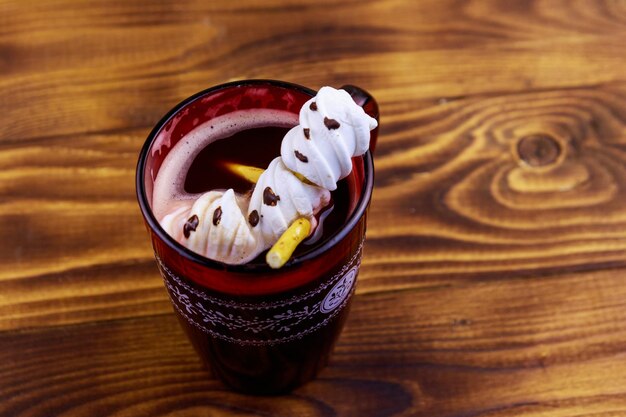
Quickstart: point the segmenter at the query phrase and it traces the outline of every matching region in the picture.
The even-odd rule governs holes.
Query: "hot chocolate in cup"
[[[152,242],[157,263],[179,322],[202,360],[215,376],[234,389],[248,393],[271,394],[288,391],[314,378],[325,365],[346,319],[356,284],[365,236],[366,216],[373,188],[373,165],[371,152],[352,159],[353,169],[345,180],[344,199],[338,199],[345,208],[345,220],[332,230],[326,230],[324,239],[295,255],[283,268],[273,270],[263,262],[255,261],[240,265],[229,265],[203,257],[180,244],[162,228],[157,219],[162,208],[181,200],[181,195],[164,194],[155,181],[169,152],[182,140],[188,143],[189,159],[182,159],[170,175],[173,182],[185,180],[180,173],[189,167],[194,156],[212,140],[228,141],[230,136],[238,131],[270,126],[290,127],[296,124],[301,106],[316,93],[298,85],[270,80],[248,80],[220,85],[201,92],[185,100],[169,112],[151,132],[140,154],[136,178],[137,196]],[[347,90],[372,118],[378,116],[377,106],[370,94],[350,85]],[[377,134],[375,129],[371,134],[370,149],[374,147]],[[264,147],[262,134],[253,146]],[[184,190],[181,185],[168,190]],[[204,131],[197,126],[209,126]]]

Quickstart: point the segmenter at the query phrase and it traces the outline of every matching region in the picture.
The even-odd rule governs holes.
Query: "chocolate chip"
[[[248,220],[251,226],[254,227],[259,223],[259,215],[257,210],[253,210],[250,214],[249,213]]]
[[[305,138],[308,139],[310,139],[310,129],[308,128],[304,128],[303,130]]]
[[[298,159],[304,163],[308,163],[308,157],[307,157],[298,151],[296,150],[294,150],[295,155],[297,159]]]
[[[264,190],[263,195],[263,203],[269,206],[276,206],[278,201],[280,200],[280,197],[274,193],[272,189],[270,187],[266,187]]]
[[[222,216],[222,211],[221,206],[218,206],[215,210],[213,214],[213,225],[216,226],[219,224]]]
[[[317,111],[317,106],[315,102],[311,102],[310,106],[308,107],[313,111]]]
[[[340,127],[340,123],[337,121],[333,119],[330,119],[326,117],[324,119],[324,123],[326,127],[330,130],[337,129]]]
[[[192,215],[187,221],[184,225],[183,230],[185,238],[189,238],[192,231],[195,231],[199,223],[199,220],[197,215]]]

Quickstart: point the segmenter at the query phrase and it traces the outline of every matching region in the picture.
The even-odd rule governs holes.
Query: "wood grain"
[[[202,368],[172,315],[163,315],[0,335],[0,381],[11,381],[11,385],[0,384],[0,414],[15,416],[82,415],[221,415],[384,416],[401,415],[424,416],[536,416],[623,415],[625,405],[626,291],[621,277],[611,271],[565,274],[546,281],[537,276],[509,280],[468,282],[428,289],[358,295],[330,367],[315,381],[282,398],[259,398],[231,393],[210,377]]]
[[[626,416],[625,346],[626,188],[626,0],[426,0],[182,1],[178,2],[41,0],[36,2],[0,0],[0,365],[0,416],[170,415],[267,416]],[[177,102],[208,86],[239,78],[275,78],[310,86],[355,84],[370,90],[379,101],[382,117],[376,160],[376,187],[368,221],[368,238],[353,311],[330,368],[316,381],[283,398],[251,398],[228,392],[203,371],[175,323],[134,197],[134,171],[138,152],[152,126]]]
[[[362,291],[416,285],[414,274],[444,277],[492,271],[513,273],[526,268],[620,263],[624,253],[619,227],[595,225],[595,240],[588,232],[582,241],[564,227],[530,238],[534,231],[481,223],[484,212],[459,213],[444,204],[459,205],[459,192],[447,195],[456,201],[439,203],[440,181],[457,182],[454,176],[476,171],[500,156],[513,165],[516,156],[509,149],[525,132],[555,134],[560,141],[568,141],[571,134],[553,129],[601,129],[599,134],[615,141],[624,125],[611,111],[624,112],[620,77],[623,54],[611,52],[611,60],[620,62],[613,72],[602,54],[625,38],[619,26],[624,11],[622,2],[537,3],[527,9],[510,9],[497,2],[410,4],[406,2],[306,5],[294,9],[276,4],[265,9],[248,2],[232,6],[199,2],[172,10],[173,6],[117,2],[110,8],[79,6],[75,17],[57,2],[41,2],[34,8],[3,1],[5,47],[0,107],[5,115],[1,130],[0,231],[11,246],[0,254],[3,267],[0,271],[0,329],[67,323],[110,317],[108,309],[91,309],[90,295],[102,301],[122,292],[144,291],[150,302],[139,300],[131,307],[141,315],[167,312],[159,279],[132,265],[149,265],[151,254],[135,204],[132,179],[137,152],[150,127],[173,103],[206,86],[233,77],[272,77],[310,84],[357,82],[373,91],[383,106],[382,138],[377,159],[377,189],[372,209],[368,255],[364,265]],[[563,81],[584,68],[584,77],[575,78],[572,84],[611,83],[579,90],[564,82],[530,80],[520,88],[513,80],[525,76],[527,61],[535,65],[528,77],[542,77],[547,71],[535,66],[541,57]],[[510,189],[509,178],[498,184],[482,179],[465,188],[498,186],[496,198],[543,198],[539,194]],[[295,17],[302,9],[320,16],[332,31],[303,28]],[[116,277],[86,290],[79,279],[105,266]],[[394,22],[378,19],[358,25],[339,22],[349,9],[357,16],[374,16],[383,11],[395,17]],[[88,292],[81,300],[64,296],[64,289],[51,289],[59,276]],[[254,73],[229,73],[226,69],[245,58],[265,64]],[[337,69],[345,63],[350,76],[317,71],[324,61],[337,61]],[[272,23],[260,32],[244,29],[261,16]],[[289,72],[306,54],[309,67],[296,77]],[[500,114],[503,105],[511,100],[520,108]],[[419,73],[406,70],[404,60],[425,69]],[[541,171],[529,187],[552,176]],[[31,291],[44,280],[52,283],[42,292]],[[482,67],[491,54],[499,60],[497,65]],[[317,42],[317,36],[333,36],[333,43]],[[397,192],[417,186],[424,191],[408,194]],[[567,52],[571,59],[550,55],[554,50]],[[576,51],[589,62],[582,66],[575,61]],[[560,213],[540,213],[547,223]],[[64,22],[76,31],[55,31]],[[461,148],[469,150],[460,158],[451,158]],[[326,57],[314,49],[325,43]],[[228,41],[213,35],[209,33],[228,33]],[[502,86],[492,78],[508,75]],[[382,79],[382,71],[392,71],[395,76]],[[515,207],[500,212],[504,217],[516,211]],[[603,71],[588,67],[598,61]],[[578,141],[594,141],[581,133]],[[337,13],[321,13],[330,7]]]
[[[377,286],[410,286],[415,284],[414,276],[426,277],[525,274],[529,271],[556,271],[623,266],[626,253],[624,195],[626,184],[625,156],[626,98],[622,84],[591,88],[559,90],[460,99],[417,110],[409,102],[404,110],[397,106],[390,125],[397,120],[400,128],[386,135],[376,159],[377,181],[367,246],[375,254],[367,257],[366,279]],[[542,145],[554,153],[541,161]]]

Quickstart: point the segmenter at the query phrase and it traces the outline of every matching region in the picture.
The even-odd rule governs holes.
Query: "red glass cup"
[[[150,235],[158,266],[179,321],[202,360],[225,384],[239,391],[260,394],[272,394],[288,391],[313,378],[326,363],[347,316],[358,273],[366,227],[366,215],[373,187],[373,165],[371,153],[353,159],[353,170],[348,178],[349,200],[349,216],[343,226],[321,245],[290,260],[282,269],[274,270],[264,264],[228,265],[208,259],[189,250],[174,240],[162,229],[151,210],[151,200],[154,180],[163,161],[172,147],[196,126],[215,117],[234,111],[248,109],[278,109],[298,114],[303,103],[315,95],[314,91],[297,85],[271,80],[246,80],[220,85],[203,91],[185,100],[169,112],[153,129],[141,151],[137,168],[136,187],[139,204]],[[373,117],[379,117],[376,101],[365,91],[353,86],[344,86],[354,99]],[[371,134],[372,150],[378,133],[375,129]]]

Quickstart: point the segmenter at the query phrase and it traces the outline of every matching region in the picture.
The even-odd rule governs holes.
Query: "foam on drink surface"
[[[196,199],[202,194],[187,193],[184,187],[187,174],[195,158],[202,150],[215,141],[227,138],[241,131],[268,126],[289,128],[298,124],[298,115],[285,111],[270,109],[254,109],[237,111],[216,117],[204,123],[199,125],[179,140],[169,152],[161,166],[155,180],[152,195],[152,210],[156,218],[160,221],[166,214],[170,213]],[[169,137],[161,132],[152,149],[159,149],[170,141]]]
[[[357,105],[346,91],[323,86],[317,94],[302,105],[298,114],[270,109],[241,110],[214,117],[185,134],[180,126],[196,125],[200,119],[189,120],[189,109],[185,109],[170,120],[156,138],[152,155],[169,147],[172,140],[178,140],[161,165],[152,190],[152,209],[164,230],[173,238],[189,249],[211,259],[231,264],[247,263],[276,242],[295,220],[306,218],[315,232],[319,213],[332,202],[331,192],[337,189],[339,181],[347,177],[352,169],[352,158],[367,152],[371,130],[377,127],[377,121],[369,116]],[[192,193],[184,188],[191,168],[198,154],[213,142],[246,131],[252,131],[269,126],[290,128],[282,139],[279,156],[275,157],[259,177],[251,192],[236,192],[231,188],[225,190],[215,188],[201,194]],[[260,146],[258,141],[249,146]]]

